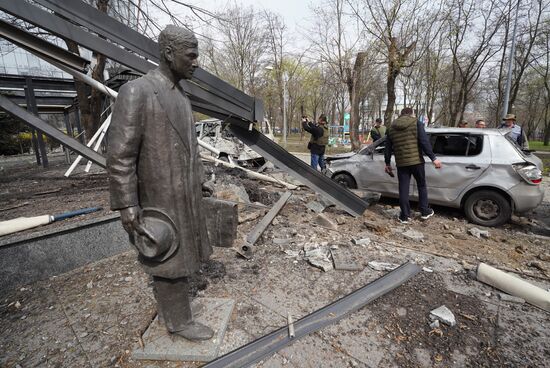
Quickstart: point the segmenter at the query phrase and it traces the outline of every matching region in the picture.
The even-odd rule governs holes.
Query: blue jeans
[[[430,209],[428,203],[427,185],[426,185],[424,164],[419,164],[417,165],[407,166],[401,167],[397,167],[397,171],[399,186],[399,202],[401,211],[400,218],[404,220],[410,217],[410,212],[411,212],[409,200],[409,191],[411,175],[415,178],[418,190],[419,204],[419,209],[422,215],[430,214]]]
[[[323,170],[326,168],[325,158],[324,160],[324,155],[315,154],[311,153],[311,167],[316,170],[319,165],[322,171]]]

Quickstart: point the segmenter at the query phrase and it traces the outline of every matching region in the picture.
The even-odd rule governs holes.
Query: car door
[[[488,141],[488,137],[482,134],[462,133],[435,133],[433,132],[429,134],[433,150],[436,155],[442,162],[442,168],[437,170],[426,156],[426,178],[430,202],[435,202],[440,204],[447,205],[456,200],[463,191],[468,187],[489,168],[491,161],[490,146]]]
[[[383,138],[373,146],[369,152],[361,153],[365,155],[365,157],[362,161],[359,173],[361,186],[365,189],[382,193],[383,195],[395,197],[398,196],[398,184],[396,171],[394,171],[394,177],[389,176],[385,171],[384,151],[385,145],[385,139]],[[395,167],[395,161],[392,155],[392,167]]]

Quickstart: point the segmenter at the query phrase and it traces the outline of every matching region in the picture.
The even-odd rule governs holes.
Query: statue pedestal
[[[139,345],[132,353],[132,358],[136,359],[151,360],[196,361],[211,361],[217,357],[219,348],[223,340],[226,329],[235,303],[233,299],[213,298],[200,298],[195,299],[205,307],[195,319],[211,328],[215,331],[212,339],[198,342],[192,342],[182,337],[171,335],[167,332],[165,326],[158,322],[158,316],[154,320],[143,335],[142,339],[144,344],[142,349]]]

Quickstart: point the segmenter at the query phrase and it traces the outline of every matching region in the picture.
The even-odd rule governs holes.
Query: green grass
[[[310,133],[305,133],[302,139],[300,134],[291,134],[287,136],[287,141],[286,150],[290,152],[307,153],[310,151],[307,148],[308,143],[310,138]],[[339,146],[335,147],[329,146],[326,150],[326,154],[330,155],[331,154],[343,153],[351,151],[351,147],[347,147]],[[280,145],[284,147],[282,141],[282,136],[277,135],[274,140]]]
[[[539,151],[546,151],[550,152],[550,145],[546,146],[544,146],[542,141],[529,141],[529,148],[530,150]]]

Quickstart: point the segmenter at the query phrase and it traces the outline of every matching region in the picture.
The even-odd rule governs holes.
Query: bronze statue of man
[[[206,261],[212,252],[209,242],[201,203],[202,199],[204,171],[199,155],[194,122],[190,103],[179,83],[183,79],[190,79],[197,67],[198,43],[193,32],[169,24],[159,35],[160,65],[142,77],[127,83],[121,87],[114,109],[108,139],[108,154],[107,165],[110,178],[111,209],[120,211],[122,224],[128,233],[131,242],[139,252],[138,258],[145,271],[153,277],[153,286],[159,317],[169,332],[193,340],[206,340],[213,336],[213,330],[193,320],[190,304],[188,278],[199,269],[201,261]]]

